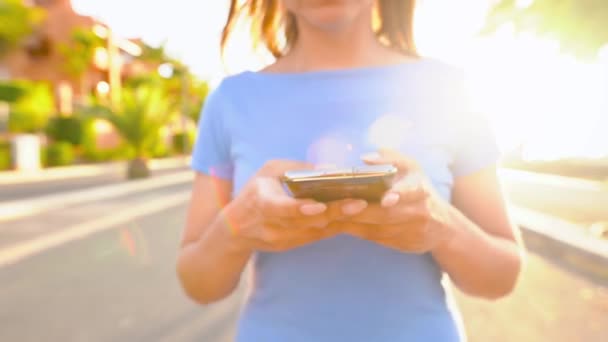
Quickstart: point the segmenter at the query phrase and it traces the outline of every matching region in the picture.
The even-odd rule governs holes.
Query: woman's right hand
[[[329,224],[343,215],[339,203],[326,204],[309,199],[296,199],[288,195],[283,188],[279,178],[285,172],[291,170],[313,168],[310,164],[295,161],[281,160],[273,160],[266,163],[246,185],[238,196],[225,207],[222,213],[226,224],[222,225],[230,230],[230,239],[233,245],[240,251],[252,252],[257,251],[278,252],[288,250],[335,235],[340,231],[328,228]]]

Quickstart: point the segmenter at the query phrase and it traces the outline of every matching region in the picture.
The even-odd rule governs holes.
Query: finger
[[[350,200],[345,200],[341,202],[340,209],[342,216],[353,216],[361,213],[367,208],[369,204],[367,201],[360,199],[348,199]]]
[[[393,209],[384,208],[379,205],[374,203],[369,203],[366,208],[359,213],[354,215],[346,216],[342,217],[339,221],[365,224],[387,224],[395,222],[394,214],[392,213]]]
[[[325,212],[326,218],[330,221],[338,220],[346,217],[355,215],[363,211],[368,205],[367,201],[360,199],[343,199],[326,203],[328,207],[327,211]]]
[[[259,191],[266,209],[265,213],[270,214],[272,210],[277,210],[277,215],[284,217],[294,217],[300,215],[304,215],[308,216],[317,215],[325,211],[327,207],[323,204],[309,199],[294,199],[286,193],[281,181],[274,177],[268,176],[266,177],[260,177],[259,184]],[[314,166],[308,163],[288,160],[271,160],[263,167],[263,173],[270,175],[283,175],[285,171],[296,169],[310,169]]]
[[[313,228],[318,229],[322,229],[326,228],[330,221],[322,214],[308,217],[288,218],[276,218],[269,221],[277,225],[287,229],[298,230],[308,229]]]
[[[407,174],[394,184],[391,188],[383,197],[380,204],[384,207],[391,207],[396,205],[399,203],[410,203],[426,199],[429,195],[427,190],[421,172],[413,172]]]
[[[265,176],[274,177],[278,177],[282,176],[285,172],[295,170],[307,170],[314,169],[314,165],[310,163],[300,161],[290,160],[270,160],[260,169],[259,174]]]
[[[394,206],[398,203],[399,203],[401,195],[399,192],[390,191],[384,195],[381,201],[381,206],[386,208]]]
[[[380,204],[370,204],[359,214],[338,219],[337,221],[380,225],[393,224],[400,224],[409,223],[416,220],[420,220],[424,215],[423,201],[408,204],[404,203],[397,206],[389,207],[384,207]]]
[[[323,213],[328,208],[325,204],[309,199],[297,199],[290,196],[283,190],[278,180],[272,178],[260,177],[257,181],[256,185],[257,197],[257,204],[259,209],[265,217],[298,217],[303,215],[312,216]]]
[[[273,224],[264,225],[263,231],[259,239],[255,241],[255,245],[260,249],[267,251],[278,252],[284,251],[299,247],[335,235],[340,231],[327,229],[322,230],[313,228],[300,230],[287,229]]]
[[[399,172],[402,173],[418,169],[418,164],[413,160],[404,156],[398,152],[394,150],[390,149],[379,149],[378,152],[371,153],[362,155],[361,158],[365,163],[372,165],[387,164],[391,164],[398,168]]]
[[[420,224],[414,223],[386,224],[380,225],[376,224],[345,222],[333,223],[328,227],[335,228],[340,228],[341,232],[371,240],[380,241],[393,239],[397,237],[401,240],[406,241],[415,241],[423,239],[425,233],[419,228]]]
[[[399,215],[402,217],[407,218],[406,222],[419,222],[428,221],[430,216],[429,215],[429,210],[428,206],[427,201],[420,201],[411,204],[400,207],[398,216]]]

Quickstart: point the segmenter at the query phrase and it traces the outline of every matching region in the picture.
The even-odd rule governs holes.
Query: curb
[[[522,170],[505,168],[501,168],[499,171],[501,177],[503,177],[508,180],[514,180],[530,182],[537,184],[550,185],[554,185],[562,187],[566,187],[579,190],[588,190],[595,191],[608,189],[608,182],[604,182],[597,180],[569,177],[546,173],[538,173]]]
[[[92,177],[105,174],[120,174],[125,172],[127,161],[114,162],[95,164],[58,167],[29,172],[11,171],[4,171],[0,172],[0,185],[22,184],[67,179],[76,177],[81,178]],[[153,159],[149,161],[150,170],[162,170],[181,167],[190,165],[191,158],[189,157],[180,157],[157,159]]]
[[[510,209],[516,222],[521,228],[526,248],[548,258],[553,262],[560,264],[570,271],[608,287],[608,240],[601,239],[588,234],[583,226],[574,224],[552,216],[521,207],[511,206]]]

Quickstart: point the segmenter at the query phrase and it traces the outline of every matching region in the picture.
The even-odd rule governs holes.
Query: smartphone
[[[386,191],[390,188],[397,173],[397,169],[392,165],[373,165],[371,166],[360,166],[342,169],[320,170],[305,170],[289,171],[284,174],[282,178],[283,184],[293,197],[300,198],[311,198],[321,202],[326,202],[349,198],[364,199],[370,202],[379,202]]]

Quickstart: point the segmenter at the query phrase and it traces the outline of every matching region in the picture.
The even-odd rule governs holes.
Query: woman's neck
[[[299,72],[342,69],[396,63],[405,61],[407,57],[382,45],[371,28],[371,18],[360,18],[361,22],[353,24],[348,27],[331,31],[314,28],[304,23],[298,24],[298,38],[294,45],[287,54],[266,70],[276,72]]]

